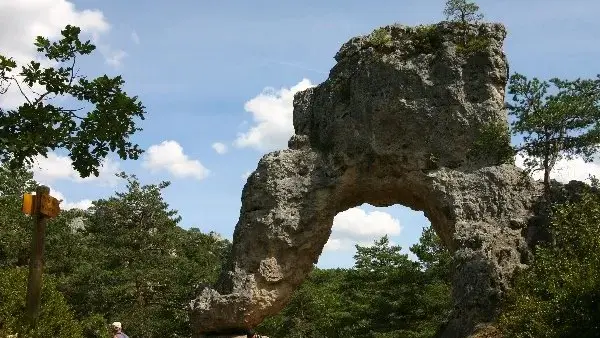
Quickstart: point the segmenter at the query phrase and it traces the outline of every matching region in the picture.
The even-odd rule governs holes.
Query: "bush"
[[[507,163],[514,163],[514,157],[515,153],[514,149],[510,144],[510,134],[507,126],[500,122],[493,122],[483,125],[479,130],[479,132],[468,154],[470,159],[485,158],[483,159],[491,158],[497,165]]]
[[[500,326],[506,337],[545,337],[549,338],[570,337],[600,337],[600,198],[598,194],[587,193],[579,202],[563,204],[555,208],[550,228],[554,242],[537,248],[534,261],[528,270],[522,272],[517,275],[514,288],[508,297],[505,310],[500,319]]]
[[[420,25],[415,27],[413,35],[411,38],[414,50],[412,54],[432,54],[441,47],[442,43],[442,39],[436,25]]]
[[[375,30],[374,30],[369,37],[369,41],[373,46],[378,47],[382,47],[389,46],[392,40],[391,34],[384,28],[379,28]]]
[[[83,337],[81,326],[74,316],[61,293],[57,291],[55,282],[49,276],[44,276],[44,284],[42,290],[42,304],[38,324],[34,330],[28,332],[24,316],[28,270],[24,268],[5,268],[0,270],[0,337],[5,337],[11,334],[18,334],[19,338],[44,338],[48,337],[77,338]]]

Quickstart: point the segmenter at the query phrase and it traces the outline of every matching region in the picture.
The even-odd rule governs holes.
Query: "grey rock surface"
[[[529,253],[523,234],[532,213],[532,206],[541,193],[541,188],[512,164],[500,164],[493,150],[476,153],[472,149],[483,127],[491,123],[508,123],[503,99],[508,70],[502,47],[506,32],[501,24],[485,24],[469,28],[487,38],[488,44],[482,50],[472,53],[461,52],[456,44],[457,27],[443,22],[427,30],[398,25],[385,27],[368,36],[357,37],[344,44],[335,57],[337,61],[327,80],[318,86],[296,94],[294,102],[294,135],[290,140],[288,149],[265,154],[243,188],[240,216],[234,232],[232,257],[215,288],[206,288],[192,303],[192,320],[196,334],[226,330],[255,327],[266,317],[280,311],[312,269],[330,235],[334,215],[364,202],[378,207],[399,204],[424,212],[443,241],[453,251],[457,264],[453,281],[454,315],[442,333],[441,337],[467,337],[477,324],[492,321],[497,314],[498,303],[508,288],[513,271],[527,263]],[[384,44],[376,39],[384,32]]]

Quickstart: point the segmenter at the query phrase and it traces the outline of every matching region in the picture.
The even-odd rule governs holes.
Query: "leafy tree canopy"
[[[578,156],[587,161],[591,161],[600,143],[600,75],[595,79],[578,79],[571,81],[554,78],[548,81],[541,81],[536,78],[529,80],[523,75],[517,73],[510,77],[508,90],[513,102],[508,104],[509,113],[516,118],[512,123],[514,133],[523,135],[523,142],[516,148],[525,158],[525,165],[529,171],[543,171],[546,189],[548,193],[550,186],[550,174],[556,163],[563,158],[569,159]],[[549,93],[550,85],[554,86],[554,93]]]
[[[95,50],[95,46],[88,41],[82,42],[79,37],[81,29],[68,24],[61,33],[62,39],[54,43],[41,36],[37,37],[35,44],[38,52],[43,53],[48,68],[35,60],[21,67],[21,71],[15,75],[13,71],[17,66],[15,60],[8,56],[0,55],[0,94],[6,94],[9,87],[14,85],[22,95],[25,103],[15,109],[0,108],[0,161],[10,163],[12,168],[18,168],[25,164],[30,164],[37,155],[46,156],[49,150],[60,148],[68,151],[74,168],[83,177],[98,175],[98,167],[109,152],[116,152],[121,159],[137,159],[142,152],[138,145],[131,142],[128,138],[141,129],[136,126],[136,118],[144,119],[145,109],[136,96],[130,97],[123,90],[124,81],[121,76],[111,77],[105,75],[92,79],[80,75],[76,65],[77,57],[90,54]],[[68,96],[95,108],[85,113],[82,108],[70,109],[52,103],[52,99]]]

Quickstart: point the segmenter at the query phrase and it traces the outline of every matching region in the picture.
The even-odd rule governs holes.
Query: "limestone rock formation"
[[[262,158],[243,189],[240,217],[234,232],[232,258],[215,288],[206,288],[192,303],[192,320],[196,334],[231,332],[256,326],[267,316],[278,312],[285,306],[294,291],[313,268],[331,232],[333,218],[337,213],[365,203],[380,207],[398,204],[423,211],[447,246],[453,250],[457,265],[453,282],[454,316],[442,332],[441,337],[467,337],[477,325],[494,319],[499,301],[508,287],[513,271],[527,262],[529,253],[523,234],[541,189],[511,163],[503,164],[500,148],[510,142],[500,134],[489,143],[480,142],[490,126],[506,127],[507,118],[503,103],[508,70],[502,47],[506,32],[501,24],[486,24],[470,27],[473,44],[459,45],[463,32],[454,24],[443,22],[429,27],[386,26],[367,36],[357,37],[344,44],[335,57],[337,61],[327,80],[318,86],[296,94],[294,102],[294,134],[289,142],[289,149],[269,153]]]

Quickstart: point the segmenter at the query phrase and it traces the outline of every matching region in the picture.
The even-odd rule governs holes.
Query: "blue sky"
[[[138,96],[147,108],[147,119],[140,124],[145,129],[134,138],[145,150],[169,140],[173,142],[154,149],[156,156],[152,165],[147,164],[151,154],[138,161],[114,161],[99,180],[76,180],[63,158],[55,157],[38,177],[71,202],[107,197],[123,185],[109,181],[116,169],[136,174],[146,184],[168,179],[173,183],[164,193],[167,202],[183,216],[180,226],[218,232],[230,238],[239,214],[241,190],[245,182],[244,174],[255,169],[258,161],[268,148],[259,145],[279,143],[283,134],[271,133],[285,110],[286,93],[278,92],[282,88],[291,88],[307,78],[313,85],[323,82],[334,63],[333,57],[341,45],[353,36],[365,34],[380,26],[396,22],[411,25],[442,21],[443,0],[297,1],[222,1],[183,0],[167,2],[101,0],[0,0],[0,19],[14,20],[24,34],[0,35],[0,54],[16,53],[26,58],[34,35],[54,34],[67,23],[80,24],[96,41],[100,52],[81,63],[82,72],[91,75],[124,75],[127,91]],[[570,78],[595,76],[600,58],[600,22],[596,19],[600,10],[600,2],[596,0],[483,0],[478,3],[487,20],[503,22],[509,31],[505,46],[511,71],[544,78],[557,77]],[[392,240],[405,248],[417,241],[423,226],[429,224],[422,214],[403,207],[375,208],[365,206],[366,214],[358,212],[346,216],[345,225],[333,232],[347,246],[325,251],[319,262],[320,267],[347,266],[352,264],[351,242],[369,242],[387,229],[392,231]],[[256,115],[263,116],[269,128],[258,141],[236,146],[237,137],[257,126]],[[580,177],[584,171],[598,170],[597,165],[567,164],[571,176]],[[162,151],[178,152],[177,143],[187,158],[179,157],[168,163],[160,163]],[[378,229],[371,233],[356,231],[358,219]],[[219,155],[212,146],[216,142],[224,143],[228,151]],[[245,104],[255,98],[253,112],[245,111]],[[274,89],[260,96],[266,86]],[[186,162],[182,165],[173,166],[177,160]],[[385,213],[369,214],[374,210]]]

